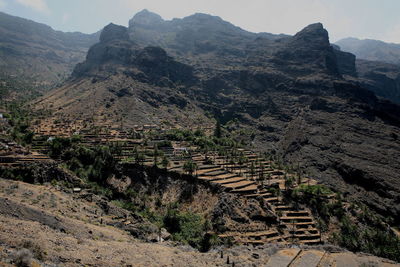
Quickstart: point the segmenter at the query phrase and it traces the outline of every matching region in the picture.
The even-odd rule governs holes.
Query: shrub
[[[355,224],[348,216],[344,216],[341,221],[340,224],[341,231],[334,235],[333,239],[337,244],[346,248],[352,251],[360,251],[373,254],[377,256],[392,259],[390,260],[400,261],[400,239],[389,230],[382,227],[364,225],[360,224]]]
[[[12,256],[13,262],[17,267],[30,267],[32,266],[32,262],[33,256],[31,252],[27,249],[25,248],[15,252]]]
[[[180,212],[175,209],[169,209],[163,221],[166,228],[172,235],[174,240],[190,245],[200,250],[203,240],[205,224],[203,219],[200,215],[189,212]]]
[[[194,161],[190,160],[189,160],[185,162],[183,166],[184,172],[185,170],[188,174],[192,175],[197,169],[197,165]]]

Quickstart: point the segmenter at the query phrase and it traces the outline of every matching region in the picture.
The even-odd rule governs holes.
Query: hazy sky
[[[139,11],[145,8],[159,14],[165,19],[180,18],[199,12],[216,15],[246,30],[257,32],[264,32],[294,34],[307,25],[316,22],[322,22],[330,34],[331,40],[333,42],[345,37],[351,37],[378,39],[390,42],[400,43],[400,0],[195,0],[59,0],[0,0],[0,10],[7,13],[47,24],[58,30],[67,31],[79,31],[87,33],[96,32],[110,22],[123,25],[127,25],[130,18]]]

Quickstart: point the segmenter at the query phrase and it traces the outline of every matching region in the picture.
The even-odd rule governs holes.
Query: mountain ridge
[[[62,81],[68,77],[77,63],[84,60],[88,48],[98,40],[99,33],[88,35],[77,32],[67,33],[53,30],[50,26],[0,12],[0,67],[2,75],[8,75],[17,76],[28,80],[41,86],[50,87]]]
[[[334,43],[339,46],[344,50],[351,53],[356,54],[357,58],[365,60],[387,62],[385,63],[400,65],[400,44],[394,43],[388,43],[380,40],[368,39],[360,39],[352,37],[348,37],[340,40]]]

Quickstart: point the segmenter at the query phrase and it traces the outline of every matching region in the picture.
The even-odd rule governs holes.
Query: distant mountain
[[[131,20],[128,28],[111,24],[105,27],[98,43],[90,48],[85,62],[76,66],[71,78],[60,87],[31,103],[38,109],[51,110],[55,119],[95,119],[97,123],[107,125],[123,124],[128,125],[155,123],[160,125],[195,128],[213,127],[216,117],[233,133],[237,133],[260,150],[268,151],[293,164],[299,164],[316,178],[333,187],[353,200],[360,200],[381,214],[393,217],[396,222],[400,222],[400,182],[397,178],[400,168],[400,106],[376,97],[372,91],[364,87],[357,76],[354,55],[339,50],[330,44],[328,33],[320,23],[309,25],[293,36],[283,36],[249,33],[217,17],[204,14],[197,14],[181,19],[166,21],[156,14],[143,10]]]
[[[129,26],[128,30],[131,40],[141,45],[145,45],[159,46],[166,50],[167,52],[183,61],[202,65],[207,64],[217,64],[221,67],[227,64],[241,64],[247,57],[248,46],[257,38],[263,39],[274,40],[288,36],[285,35],[276,35],[268,33],[260,33],[258,34],[246,31],[232,24],[221,19],[220,17],[199,13],[180,19],[175,19],[168,21],[164,20],[158,15],[147,10],[143,10],[135,15],[129,22]]]
[[[38,85],[50,86],[63,80],[70,75],[76,64],[84,60],[89,47],[98,41],[99,33],[89,35],[76,32],[74,33],[66,33],[54,30],[49,26],[0,12],[0,76],[5,77],[10,75],[13,79],[17,78],[26,79]]]
[[[396,65],[387,63],[374,61],[364,60],[360,59],[356,61],[357,70],[359,75],[359,81],[363,87],[367,88],[373,92],[378,96],[388,99],[399,104],[400,104],[400,65]]]
[[[390,44],[374,40],[361,40],[354,38],[347,38],[339,41],[334,45],[337,52],[338,51],[345,51],[353,53],[357,56],[355,72],[352,75],[350,71],[346,71],[348,63],[345,59],[341,59],[339,64],[344,68],[346,68],[341,71],[354,77],[358,76],[358,81],[363,87],[367,88],[373,92],[378,96],[400,104],[400,44]],[[354,66],[353,62],[350,66]]]
[[[388,43],[381,41],[368,39],[362,40],[355,38],[346,38],[334,43],[337,45],[344,51],[352,53],[359,59],[363,59],[365,60],[386,62],[387,63],[400,65],[400,44]]]

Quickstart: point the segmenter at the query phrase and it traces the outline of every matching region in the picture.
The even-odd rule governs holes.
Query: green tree
[[[145,160],[145,155],[144,157],[143,153],[139,152],[135,146],[134,157],[134,159],[136,164],[143,165],[143,164]]]
[[[165,156],[162,158],[161,165],[162,166],[166,169],[167,169],[170,163],[167,157]]]
[[[218,138],[221,138],[222,134],[220,121],[218,120],[217,120],[214,132],[214,136]]]
[[[194,161],[190,160],[189,160],[185,162],[183,166],[184,172],[185,170],[188,174],[193,175],[193,174],[197,169],[197,165]]]
[[[153,155],[153,159],[154,161],[153,162],[154,166],[157,166],[159,153],[157,145],[155,143],[154,148]]]
[[[286,191],[290,189],[293,185],[293,178],[288,176],[285,174],[284,178],[285,180],[285,189]]]
[[[254,179],[255,173],[255,166],[253,161],[252,160],[250,167],[251,180],[252,179]]]

